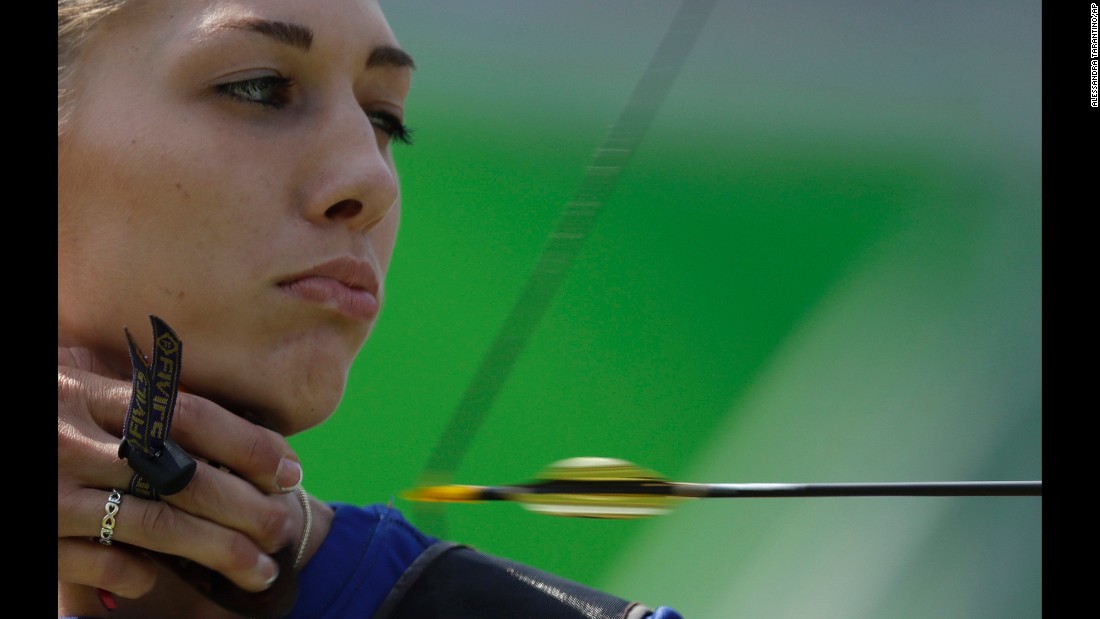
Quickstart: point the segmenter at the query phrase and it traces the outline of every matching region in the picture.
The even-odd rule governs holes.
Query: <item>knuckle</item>
[[[250,570],[256,565],[259,557],[259,549],[244,535],[237,533],[232,533],[223,547],[224,551],[221,555],[222,563],[219,571],[232,572]]]
[[[84,443],[82,432],[73,423],[62,419],[59,414],[58,423],[58,436],[59,458],[65,454],[70,449],[75,449],[81,447]]]
[[[92,436],[96,431],[91,421],[72,419],[64,419],[59,413],[58,424],[58,470],[59,478],[76,479],[83,479],[90,468],[90,463],[101,462],[106,450],[112,450],[111,446],[100,443],[97,439]]]
[[[180,392],[177,396],[172,424],[172,432],[177,442],[188,443],[195,439],[194,429],[203,427],[202,414],[202,407],[199,398],[191,394]]]
[[[243,438],[244,443],[241,447],[242,460],[238,464],[242,473],[251,476],[264,473],[273,474],[280,455],[275,443],[267,431],[257,427],[248,432]]]
[[[74,515],[83,513],[81,509],[85,506],[79,500],[77,494],[82,488],[71,482],[59,480],[58,487],[58,519],[59,537],[61,532],[67,530],[66,522],[73,519]]]
[[[215,480],[212,474],[212,468],[204,463],[200,463],[195,469],[195,473],[189,483],[184,488],[183,492],[190,496],[192,500],[201,501],[206,497],[216,496]]]
[[[73,371],[65,368],[59,367],[58,372],[58,401],[74,399],[80,395],[81,391],[81,382],[73,375]]]
[[[284,544],[287,540],[283,539],[287,521],[290,517],[289,507],[284,504],[268,501],[266,506],[257,513],[257,535],[265,542],[265,546],[269,544],[273,545]]]
[[[246,438],[246,442],[244,452],[246,456],[244,463],[251,471],[259,466],[267,457],[269,452],[267,448],[268,444],[262,432],[249,432]]]
[[[166,503],[158,502],[150,502],[142,515],[141,529],[146,535],[154,539],[165,539],[177,531],[179,518],[175,511]]]
[[[140,561],[136,561],[127,552],[100,552],[97,561],[96,570],[98,585],[102,588],[128,598],[135,598],[140,597],[151,591],[155,583],[155,572]]]

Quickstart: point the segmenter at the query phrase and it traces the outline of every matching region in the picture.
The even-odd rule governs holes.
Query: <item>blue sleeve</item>
[[[418,531],[395,509],[379,505],[360,507],[338,503],[331,506],[336,510],[332,526],[322,545],[299,575],[298,600],[288,619],[354,619],[371,617],[399,578],[422,551],[437,540]]]
[[[423,552],[439,540],[417,530],[395,509],[379,505],[360,507],[335,502],[333,506],[335,513],[331,528],[324,542],[299,575],[299,590],[295,608],[285,619],[369,619],[374,615],[400,578]],[[682,619],[677,612],[667,607],[661,607],[646,616],[650,619]]]

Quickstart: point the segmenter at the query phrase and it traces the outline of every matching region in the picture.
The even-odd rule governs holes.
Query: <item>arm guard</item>
[[[439,542],[426,549],[403,574],[378,610],[375,619],[410,619],[476,617],[483,619],[512,619],[516,617],[537,617],[541,619],[640,619],[651,616],[653,611],[646,607],[524,565],[482,553],[466,546],[445,542]]]

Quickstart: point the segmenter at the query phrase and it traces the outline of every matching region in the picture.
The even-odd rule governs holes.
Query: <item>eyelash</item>
[[[217,85],[216,89],[219,93],[239,101],[280,109],[289,103],[289,90],[294,82],[288,78],[277,76],[264,76]]]
[[[290,102],[289,89],[295,83],[292,79],[279,76],[264,76],[219,85],[215,87],[218,93],[238,101],[278,109],[285,107]],[[405,145],[412,145],[413,130],[399,120],[395,115],[382,111],[365,111],[367,116],[375,127],[383,132],[392,140]]]
[[[366,113],[368,117],[374,125],[388,135],[392,140],[405,145],[413,145],[413,130],[409,127],[401,122],[397,117],[387,112],[372,111]]]

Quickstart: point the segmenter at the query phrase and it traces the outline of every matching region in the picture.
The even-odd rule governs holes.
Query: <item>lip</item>
[[[376,271],[369,262],[348,257],[342,257],[325,262],[305,271],[280,281],[278,285],[283,291],[299,299],[325,307],[354,320],[366,322],[374,319],[379,311],[379,283]]]

